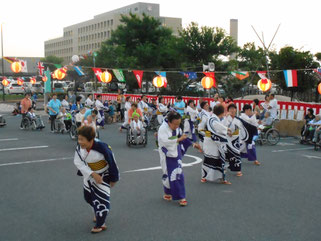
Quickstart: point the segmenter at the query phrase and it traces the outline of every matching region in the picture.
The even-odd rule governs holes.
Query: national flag
[[[155,72],[156,74],[160,76],[164,77],[164,86],[162,87],[166,88],[167,87],[167,83],[166,72],[156,71]]]
[[[179,72],[182,74],[188,79],[194,80],[192,79],[197,79],[197,73],[195,72]]]
[[[216,85],[215,74],[214,72],[203,72],[203,73],[205,76],[213,78],[214,82],[214,85],[213,85],[216,89]]]
[[[99,68],[92,68],[99,82],[100,81],[101,83],[101,78],[102,70]]]
[[[121,69],[114,69],[112,70],[117,79],[121,82],[126,82],[125,79],[123,72]]]
[[[2,58],[11,64],[16,61],[19,61],[15,58],[9,57],[4,57]]]
[[[137,80],[139,87],[139,88],[143,88],[141,87],[142,85],[143,71],[139,70],[133,70],[133,72]]]
[[[234,71],[230,72],[231,74],[237,78],[237,79],[242,80],[248,77],[249,77],[249,73],[245,71]]]
[[[28,72],[27,65],[27,61],[23,60],[19,60],[21,64],[22,67],[21,72],[27,73]]]
[[[74,66],[74,70],[76,71],[79,76],[84,76],[85,75],[81,67],[82,66]]]
[[[314,69],[313,71],[321,75],[321,68],[316,68],[318,69]]]
[[[283,73],[284,71],[285,80],[287,87],[296,87],[298,86],[297,75],[297,70],[284,70]]]
[[[39,75],[41,75],[42,76],[44,71],[44,67],[45,68],[42,62],[37,62],[37,67],[39,71]]]

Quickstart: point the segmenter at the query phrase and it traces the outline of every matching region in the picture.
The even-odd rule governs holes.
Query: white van
[[[94,82],[86,82],[84,86],[84,91],[87,92],[92,92],[94,89]]]

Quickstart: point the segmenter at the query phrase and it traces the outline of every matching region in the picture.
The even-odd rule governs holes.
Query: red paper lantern
[[[108,71],[104,71],[103,73],[102,71],[101,77],[101,81],[104,83],[108,83],[112,80],[112,76]]]
[[[46,82],[48,80],[47,76],[43,76],[42,79],[43,82]]]
[[[21,72],[22,68],[22,66],[20,62],[18,61],[16,61],[11,64],[11,69],[14,73],[18,73]]]
[[[153,84],[156,88],[160,88],[164,86],[165,82],[165,79],[167,78],[160,76],[156,76],[153,80]]]
[[[201,83],[204,89],[211,89],[213,87],[214,83],[214,79],[211,77],[205,76],[207,77],[203,77],[201,81]]]
[[[260,79],[257,84],[258,88],[263,92],[269,91],[271,89],[272,85],[272,84],[271,80],[267,79]]]
[[[30,83],[33,84],[37,83],[36,82],[36,77],[35,79],[34,77],[30,79]]]
[[[4,86],[8,86],[9,84],[9,82],[5,77],[2,81],[2,85]]]
[[[319,82],[318,86],[317,90],[318,88],[318,93],[321,94],[321,82],[320,84]]]
[[[54,71],[54,75],[56,79],[61,80],[65,78],[66,74],[66,69],[64,68],[62,69],[57,69]]]
[[[17,80],[17,84],[21,86],[21,84],[22,86],[24,82],[23,79],[19,78]]]

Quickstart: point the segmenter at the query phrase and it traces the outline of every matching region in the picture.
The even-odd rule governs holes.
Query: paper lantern
[[[9,84],[9,82],[5,77],[2,81],[2,85],[4,86],[8,86]]]
[[[34,77],[33,76],[30,80],[31,85],[32,84],[35,84],[36,82],[36,78]]]
[[[54,72],[54,78],[59,79],[57,80],[61,80],[65,78],[66,74],[66,69],[64,68],[62,69],[56,69]]]
[[[22,68],[22,66],[20,62],[18,61],[16,61],[11,64],[11,69],[14,73],[18,73],[21,72]]]
[[[104,71],[103,73],[102,71],[101,77],[101,81],[104,83],[108,83],[112,80],[112,76],[108,71]]]
[[[320,84],[319,82],[318,86],[317,90],[318,88],[318,93],[321,94],[321,82]]]
[[[43,82],[46,82],[48,80],[47,76],[43,76],[42,79]]]
[[[23,86],[24,81],[20,78],[17,79],[17,84],[21,86],[22,84]]]
[[[271,89],[272,85],[272,84],[271,80],[267,79],[260,79],[257,84],[258,88],[263,92],[269,91]]]
[[[160,88],[164,86],[165,82],[165,77],[160,76],[156,76],[153,80],[153,84],[156,88]]]
[[[71,59],[73,63],[75,63],[79,61],[80,59],[78,55],[73,55]]]
[[[211,77],[205,76],[207,77],[203,77],[201,81],[201,83],[204,89],[211,89],[213,87],[214,83],[214,79]]]

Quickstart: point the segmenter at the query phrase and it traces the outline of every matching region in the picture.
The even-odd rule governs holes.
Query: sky
[[[229,33],[229,19],[238,19],[238,46],[248,42],[255,42],[258,46],[262,46],[251,27],[252,24],[261,36],[263,32],[266,45],[269,44],[279,24],[281,24],[280,29],[274,40],[272,47],[277,50],[285,46],[292,46],[298,49],[314,53],[321,52],[321,35],[318,29],[320,18],[321,1],[317,0],[293,1],[283,0],[271,0],[267,1],[257,0],[225,0],[221,1],[213,0],[183,1],[166,0],[144,1],[145,2],[160,4],[160,16],[182,18],[183,28],[191,22],[196,22],[201,26],[222,27]],[[115,1],[105,0],[67,0],[46,1],[42,0],[17,0],[1,2],[0,11],[0,21],[3,25],[4,56],[29,57],[44,57],[44,41],[52,38],[61,37],[63,33],[63,27],[91,19],[96,15],[137,2],[129,0],[119,0]]]

